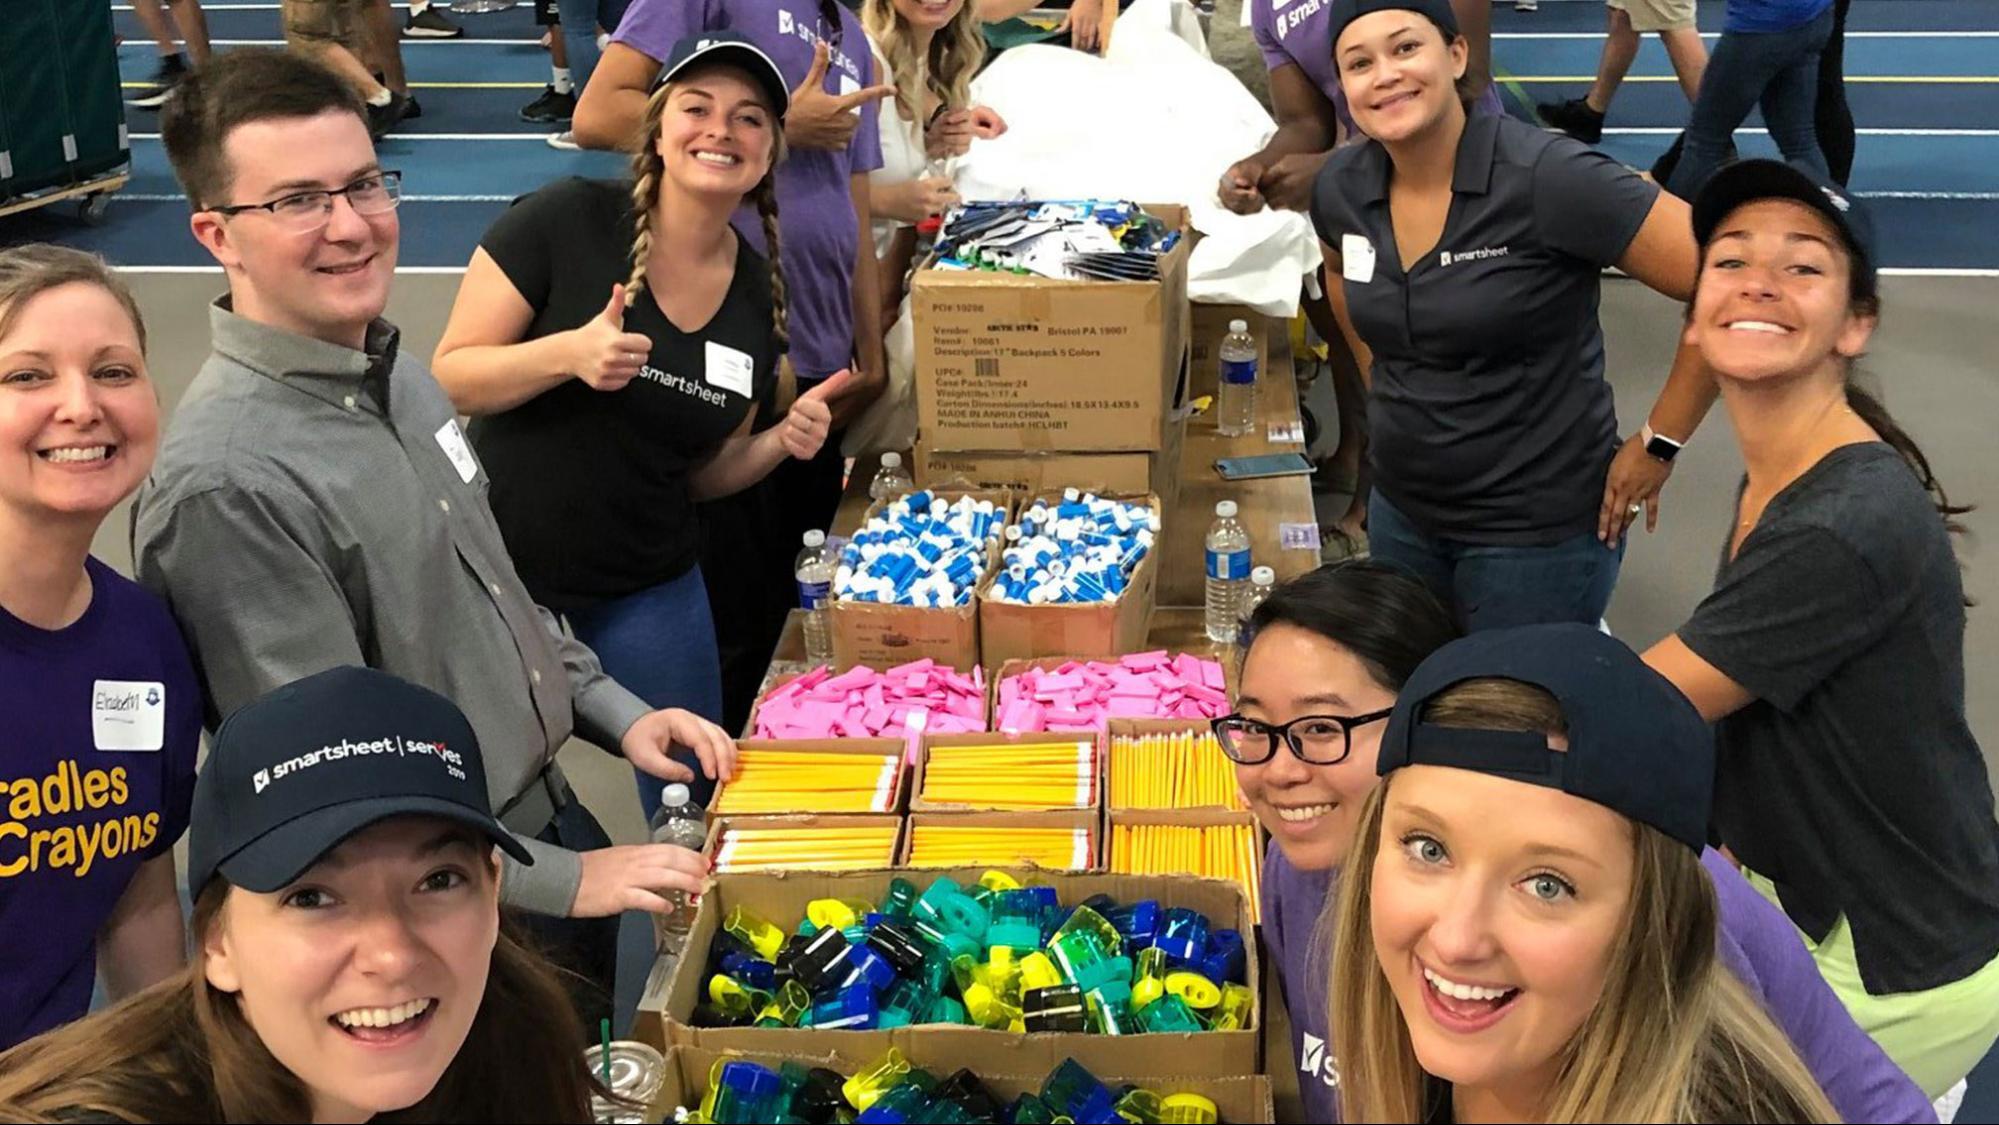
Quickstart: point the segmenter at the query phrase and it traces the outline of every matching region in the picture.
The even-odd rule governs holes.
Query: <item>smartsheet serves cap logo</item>
[[[1487,259],[1506,256],[1509,252],[1509,246],[1487,247],[1454,253],[1448,250],[1440,251],[1440,267],[1449,267],[1455,262],[1461,262]]]
[[[1822,186],[1820,190],[1824,193],[1833,206],[1842,213],[1848,212],[1852,206],[1849,199],[1830,188]]]
[[[370,741],[356,742],[345,739],[254,772],[252,779],[255,793],[260,794],[275,782],[327,763],[385,755],[401,757],[424,756],[437,759],[455,780],[466,779],[463,756],[440,742],[390,736]]]

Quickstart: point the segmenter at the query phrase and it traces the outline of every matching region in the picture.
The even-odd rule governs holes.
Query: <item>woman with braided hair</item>
[[[716,626],[701,568],[703,540],[695,503],[748,490],[786,459],[816,456],[831,427],[825,397],[845,379],[827,378],[769,426],[787,334],[772,171],[782,157],[787,88],[770,58],[742,37],[720,31],[677,43],[648,100],[630,183],[565,178],[519,200],[494,224],[475,251],[433,362],[438,380],[472,422],[470,437],[492,481],[490,502],[516,566],[535,599],[561,613],[613,676],[655,706],[678,706],[719,722],[723,717]],[[738,237],[729,220],[745,203],[756,206],[772,256],[768,260]],[[658,788],[640,781],[647,814],[658,805]]]

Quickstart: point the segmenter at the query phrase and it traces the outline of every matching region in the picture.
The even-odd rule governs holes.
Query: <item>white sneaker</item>
[[[597,37],[597,45],[600,53],[606,49],[610,43],[611,37],[609,33],[600,31]]]
[[[1533,12],[1538,11],[1538,0],[1515,0],[1514,9],[1517,12]]]
[[[566,151],[580,151],[581,147],[575,138],[573,130],[567,130],[549,135],[546,140],[549,146],[556,149]]]

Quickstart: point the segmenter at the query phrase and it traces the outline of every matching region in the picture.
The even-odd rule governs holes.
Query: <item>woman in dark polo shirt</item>
[[[1693,350],[1683,347],[1644,428],[1620,444],[1598,315],[1600,271],[1611,264],[1677,301],[1690,294],[1697,264],[1685,204],[1577,142],[1500,115],[1468,115],[1456,89],[1467,65],[1466,47],[1447,0],[1334,0],[1330,25],[1335,64],[1355,122],[1372,139],[1334,152],[1316,183],[1311,212],[1326,258],[1333,307],[1368,379],[1373,489],[1368,518],[1373,555],[1413,569],[1473,630],[1551,621],[1599,622],[1616,580],[1626,528],[1643,512],[1656,527],[1659,494],[1675,454],[1711,406],[1716,391]]]

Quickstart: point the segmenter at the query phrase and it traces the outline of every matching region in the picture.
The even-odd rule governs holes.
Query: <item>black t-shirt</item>
[[[649,287],[628,305],[624,327],[654,341],[646,367],[624,389],[605,394],[574,378],[513,409],[473,421],[469,433],[491,479],[491,506],[518,571],[538,602],[565,612],[644,590],[679,576],[696,564],[701,538],[687,479],[773,390],[776,357],[767,260],[739,242],[734,278],[719,310],[706,325],[684,333],[660,312]],[[533,339],[579,327],[601,313],[614,286],[628,279],[633,226],[628,184],[569,178],[521,198],[486,232],[482,246],[535,311],[526,338]]]
[[[1962,979],[1999,955],[1999,827],[1983,758],[1966,721],[1963,652],[1965,621],[1960,574],[1948,534],[1916,476],[1896,452],[1881,442],[1837,448],[1774,498],[1732,562],[1724,555],[1715,587],[1678,635],[1691,650],[1758,698],[1717,724],[1716,827],[1745,866],[1775,882],[1786,912],[1804,932],[1822,941],[1842,914],[1850,925],[1863,984],[1871,995],[1926,990]]]
[[[1368,408],[1373,485],[1428,533],[1484,544],[1543,545],[1595,530],[1606,471],[1619,442],[1612,391],[1604,378],[1604,343],[1598,317],[1600,270],[1621,258],[1649,212],[1659,190],[1598,151],[1502,115],[1477,114],[1468,120],[1456,157],[1449,214],[1440,241],[1404,274],[1387,203],[1391,160],[1378,140],[1341,148],[1328,159],[1315,185],[1311,213],[1319,237],[1343,257],[1343,289],[1353,326],[1374,356]]]

